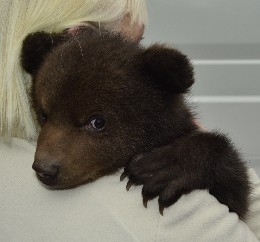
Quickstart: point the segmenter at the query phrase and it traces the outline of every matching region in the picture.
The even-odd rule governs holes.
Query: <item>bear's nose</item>
[[[39,177],[39,178],[43,180],[43,182],[46,181],[50,181],[54,179],[58,175],[60,166],[59,167],[58,162],[54,162],[48,163],[45,161],[43,161],[35,160],[32,166],[32,167],[36,172],[36,173]]]

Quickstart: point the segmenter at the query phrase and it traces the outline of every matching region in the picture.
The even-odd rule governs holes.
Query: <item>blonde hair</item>
[[[20,52],[24,38],[30,33],[38,31],[55,32],[59,32],[71,27],[76,26],[80,23],[87,21],[101,23],[108,23],[118,20],[127,13],[130,17],[132,23],[146,23],[147,17],[145,0],[65,0],[0,0],[0,97],[0,136],[7,138],[14,136],[33,140],[36,136],[36,128],[30,106],[30,102],[27,94],[30,83],[30,78],[22,69],[20,65]]]

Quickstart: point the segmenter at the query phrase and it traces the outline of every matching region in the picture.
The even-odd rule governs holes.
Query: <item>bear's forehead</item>
[[[122,41],[122,38],[115,36],[105,36],[102,38],[99,36],[89,36],[84,33],[77,38],[70,39],[54,49],[46,58],[37,75],[38,80],[44,87],[44,83],[48,83],[52,87],[59,85],[68,85],[80,88],[90,85],[105,87],[109,82],[109,85],[114,84],[120,85],[120,82],[128,77],[132,78],[136,78],[135,73],[137,55],[142,49],[136,44]]]
[[[146,86],[136,68],[136,57],[140,50],[134,43],[132,47],[126,46],[120,41],[112,41],[94,38],[84,42],[79,42],[75,41],[63,44],[54,49],[46,58],[37,75],[35,81],[35,90],[37,98],[44,101],[46,106],[55,106],[59,105],[62,110],[70,106],[72,108],[76,106],[89,106],[112,105],[116,106],[118,103],[127,102],[138,96],[142,97]]]
[[[94,34],[90,35],[88,32],[84,32],[78,36],[73,37],[62,43],[51,51],[45,63],[49,69],[55,68],[59,69],[63,72],[75,72],[84,71],[92,74],[93,75],[104,74],[109,71],[112,73],[124,69],[129,70],[136,59],[136,56],[143,50],[138,44],[127,41],[122,41],[122,36],[110,35],[104,34],[106,35],[101,36]]]
[[[60,95],[69,97],[71,94],[76,93],[80,94],[84,93],[85,96],[90,96],[111,94],[123,95],[124,91],[130,92],[135,89],[138,89],[138,86],[143,84],[139,80],[140,78],[131,61],[118,62],[118,60],[112,59],[110,61],[100,58],[90,60],[90,58],[85,58],[80,60],[80,58],[67,61],[67,59],[59,60],[59,55],[55,53],[56,55],[48,57],[36,77],[36,89],[40,90],[51,95],[60,96]]]

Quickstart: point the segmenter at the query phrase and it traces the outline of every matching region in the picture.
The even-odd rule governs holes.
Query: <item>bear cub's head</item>
[[[147,48],[124,38],[118,34],[101,33],[87,27],[74,36],[65,33],[57,34],[49,34],[42,32],[31,34],[24,40],[21,58],[22,67],[32,76],[32,102],[41,129],[39,134],[33,167],[39,179],[47,186],[58,189],[70,188],[93,180],[99,177],[115,172],[121,168],[136,154],[147,151],[171,141],[194,129],[191,114],[185,104],[184,95],[194,82],[192,67],[186,56],[174,49],[157,44]]]

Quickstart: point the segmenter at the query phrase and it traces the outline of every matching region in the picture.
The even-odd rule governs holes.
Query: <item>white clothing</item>
[[[150,242],[154,241],[163,242],[173,241],[178,242],[207,242],[211,241],[232,242],[258,241],[256,237],[260,238],[260,183],[255,173],[250,175],[255,183],[255,187],[252,207],[252,213],[246,224],[238,219],[236,213],[229,213],[228,208],[220,203],[205,190],[198,190],[181,197],[176,204],[164,210],[164,216],[160,216],[157,199],[148,202],[148,209],[144,208],[142,203],[141,186],[133,187],[127,192],[125,188],[127,180],[120,182],[120,173],[101,178],[94,182],[74,189],[57,191],[49,190],[43,187],[37,180],[31,167],[34,158],[35,146],[22,139],[12,139],[12,148],[0,142],[0,241],[5,242],[57,241],[112,242],[129,242],[135,241]]]

